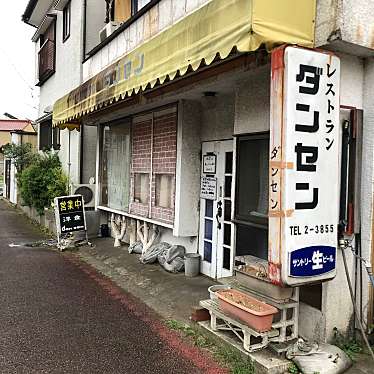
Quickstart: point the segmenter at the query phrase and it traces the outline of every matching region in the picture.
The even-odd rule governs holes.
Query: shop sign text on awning
[[[53,126],[75,128],[81,117],[107,105],[130,96],[148,88],[152,88],[157,84],[162,84],[167,80],[171,81],[178,76],[182,76],[189,70],[195,71],[202,65],[207,66],[217,59],[225,59],[234,49],[238,52],[248,52],[255,51],[263,46],[269,51],[276,46],[286,43],[314,47],[314,36],[316,0],[306,0],[299,2],[292,0],[211,0],[181,20],[143,43],[61,98],[53,105]]]

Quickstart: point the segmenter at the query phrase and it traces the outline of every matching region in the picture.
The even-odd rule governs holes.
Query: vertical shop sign
[[[294,47],[276,49],[272,57],[272,103],[269,181],[269,274],[273,281],[290,285],[303,284],[331,278],[335,276],[337,236],[339,185],[339,103],[340,61],[335,55]]]

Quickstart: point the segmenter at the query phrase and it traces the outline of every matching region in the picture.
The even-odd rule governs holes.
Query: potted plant
[[[220,290],[216,292],[219,300],[219,306],[224,312],[234,317],[239,319],[246,324],[259,332],[263,332],[271,330],[272,323],[274,314],[278,312],[276,308],[235,289],[227,289],[225,290]]]

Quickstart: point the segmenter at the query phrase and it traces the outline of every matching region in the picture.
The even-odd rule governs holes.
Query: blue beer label
[[[289,275],[293,277],[310,277],[328,273],[334,270],[336,266],[336,248],[329,246],[311,246],[298,249],[290,253],[290,270]]]

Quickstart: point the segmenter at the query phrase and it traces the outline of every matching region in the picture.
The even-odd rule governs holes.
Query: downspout
[[[149,217],[152,218],[152,199],[153,193],[152,195],[153,176],[153,156],[154,128],[154,111],[152,111],[151,130],[151,150],[150,165],[150,184],[149,189],[150,187],[149,196]]]
[[[71,188],[71,132],[68,128],[69,137],[68,135],[68,183],[70,190]]]
[[[87,33],[86,29],[87,21],[86,22],[87,14],[87,0],[84,0],[83,3],[83,19],[82,26],[83,30],[82,35],[83,40],[82,41],[82,66],[86,58],[86,39]]]
[[[84,142],[83,138],[84,134],[84,126],[82,123],[80,126],[80,146],[79,163],[80,163],[79,168],[79,183],[83,184],[82,183],[84,182],[82,177],[83,173],[83,160],[84,162],[83,154],[83,150]]]

